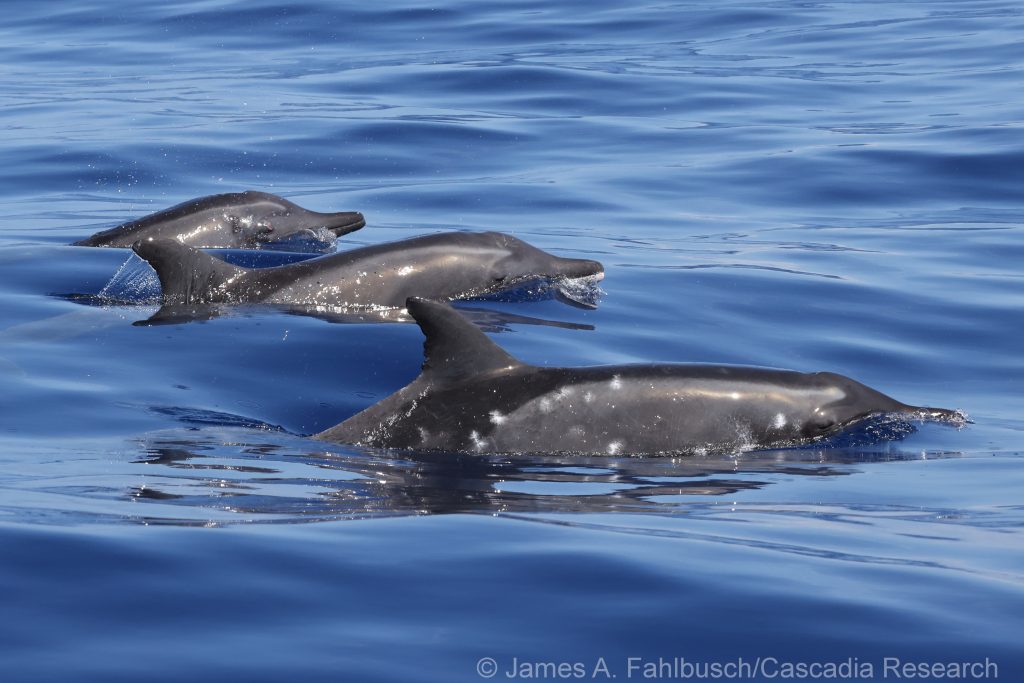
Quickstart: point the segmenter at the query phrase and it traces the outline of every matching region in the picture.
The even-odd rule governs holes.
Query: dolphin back
[[[228,286],[249,270],[231,265],[197,249],[184,245],[174,239],[154,239],[140,241],[133,244],[132,249],[152,266],[157,274],[161,284],[164,304],[193,304],[223,302],[229,299]]]
[[[428,394],[451,385],[489,375],[512,371],[526,366],[492,342],[480,329],[453,308],[445,304],[414,297],[406,300],[406,308],[424,333],[424,361],[421,373],[415,380],[395,393],[335,426],[312,436],[317,440],[366,445],[385,444],[393,438],[393,432],[405,428],[395,416],[405,413],[407,417]]]

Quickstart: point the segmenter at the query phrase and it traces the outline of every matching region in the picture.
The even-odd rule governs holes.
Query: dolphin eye
[[[824,432],[836,426],[837,422],[830,416],[822,414],[815,414],[809,421],[807,426],[811,431],[818,432]]]

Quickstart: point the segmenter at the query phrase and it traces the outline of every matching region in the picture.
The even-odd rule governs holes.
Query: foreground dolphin
[[[235,266],[173,240],[145,240],[132,245],[135,252],[155,269],[160,280],[164,304],[183,305],[222,303],[261,303],[359,307],[401,307],[411,295],[447,300],[462,299],[504,291],[533,280],[603,276],[603,266],[596,261],[556,257],[509,235],[494,232],[476,233],[447,232],[345,251],[282,266],[252,269]]]
[[[297,233],[325,228],[339,236],[358,230],[365,225],[364,217],[357,212],[321,213],[307,210],[283,198],[263,192],[247,191],[243,192],[214,195],[191,200],[96,234],[73,244],[77,246],[128,247],[140,239],[170,238],[195,247],[218,248],[252,248],[262,243],[281,240]]]
[[[868,418],[884,414],[898,414],[909,418],[963,423],[963,414],[949,410],[908,406],[851,379],[834,373],[812,373],[733,366],[685,365],[643,365],[572,368],[534,367],[515,360],[447,305],[411,298],[405,305],[425,334],[423,371],[411,384],[340,424],[313,437],[320,440],[376,447],[498,453],[570,453],[604,455],[719,452],[802,445],[825,438]]]

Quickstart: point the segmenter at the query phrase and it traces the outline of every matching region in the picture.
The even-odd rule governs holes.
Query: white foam
[[[104,299],[145,303],[158,303],[161,298],[161,289],[159,280],[154,269],[144,260],[132,253],[116,272],[111,279],[99,292],[98,297]]]

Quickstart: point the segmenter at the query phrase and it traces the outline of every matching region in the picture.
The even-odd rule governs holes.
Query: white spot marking
[[[494,425],[499,425],[505,422],[507,418],[498,411],[495,410],[490,412],[490,420]]]
[[[611,380],[610,383],[611,388],[615,390],[621,389],[622,385],[621,379],[618,375],[614,375]]]
[[[740,396],[739,392],[731,392],[730,397],[734,400],[739,400]]]
[[[609,443],[607,447],[607,451],[609,455],[617,455],[621,451],[622,447],[622,443],[618,441],[614,441]]]
[[[787,422],[786,417],[783,413],[779,412],[775,417],[773,423],[773,427],[777,429],[781,429],[786,426]]]
[[[542,413],[549,413],[552,411],[553,407],[551,400],[545,397],[540,400],[539,404],[539,408]]]

